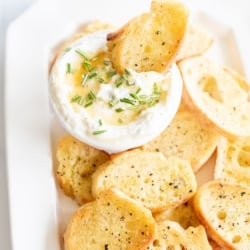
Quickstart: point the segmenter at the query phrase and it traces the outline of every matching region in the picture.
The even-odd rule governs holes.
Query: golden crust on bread
[[[189,199],[195,192],[197,185],[194,174],[189,162],[175,157],[165,158],[160,152],[146,152],[139,149],[135,149],[121,153],[111,160],[105,163],[98,168],[92,176],[92,192],[94,196],[98,196],[99,193],[111,187],[116,187],[132,198],[152,211],[155,212],[163,210],[167,208],[175,207]]]
[[[154,219],[155,217],[156,222],[159,222],[167,220],[174,221],[180,224],[180,226],[186,229],[190,227],[196,227],[200,225],[200,223],[197,218],[193,209],[192,204],[188,201],[176,207],[164,210],[164,211],[157,213],[154,214]]]
[[[197,217],[206,229],[209,236],[219,245],[228,249],[236,249],[240,250],[249,248],[250,242],[249,234],[250,222],[250,190],[249,188],[238,185],[226,183],[220,180],[207,182],[199,188],[193,199],[193,204]]]
[[[205,229],[202,225],[195,227],[191,227],[184,229],[176,222],[168,220],[164,220],[166,221],[161,221],[156,224],[156,234],[153,242],[149,245],[148,250],[176,249],[204,250],[212,250],[207,237]]]
[[[130,20],[127,24],[117,31],[108,35],[108,46],[112,56],[112,62],[114,66],[118,71],[123,72],[127,67],[138,72],[151,71],[161,72],[166,72],[168,68],[174,60],[175,56],[179,50],[184,37],[188,20],[188,13],[187,9],[183,4],[176,1],[164,1],[154,0],[151,5],[151,12],[142,14]]]
[[[222,136],[218,144],[216,161],[214,173],[214,177],[216,178],[222,179],[226,182],[244,185],[250,187],[250,137],[244,138],[240,138],[233,141],[228,139]]]
[[[174,156],[190,161],[192,167],[195,172],[199,170],[203,165],[210,157],[216,148],[219,137],[219,134],[214,129],[208,128],[205,124],[201,123],[193,113],[187,109],[185,105],[182,103],[179,109],[174,118],[168,127],[157,137],[148,143],[142,146],[142,149],[149,152],[156,151],[161,152],[167,157]]]
[[[118,190],[112,189],[100,194],[95,201],[86,204],[79,208],[73,215],[67,227],[64,237],[65,250],[104,250],[109,249],[138,250],[145,249],[152,240],[155,232],[155,222],[150,211],[145,208],[134,201],[130,199]]]
[[[221,133],[228,137],[234,138],[237,137],[243,137],[250,136],[250,118],[249,114],[250,106],[249,95],[250,85],[239,74],[232,70],[224,67],[215,63],[209,59],[201,56],[195,57],[181,61],[178,65],[184,81],[184,90],[183,95],[185,102],[189,107],[202,121],[215,128]]]
[[[209,238],[209,243],[211,246],[213,250],[227,250],[223,247],[219,246],[216,242]]]
[[[93,197],[91,193],[91,181],[92,183],[91,175],[99,165],[109,160],[109,155],[104,152],[94,148],[84,143],[83,143],[71,136],[65,136],[59,141],[57,149],[57,155],[58,165],[56,175],[58,181],[65,194],[76,200],[80,204],[93,200]]]

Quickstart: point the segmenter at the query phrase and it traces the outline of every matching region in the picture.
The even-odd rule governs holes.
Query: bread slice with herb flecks
[[[155,218],[156,222],[166,221],[167,220],[174,221],[180,224],[180,226],[186,229],[190,227],[196,227],[200,225],[200,223],[193,209],[192,205],[189,201],[182,204],[177,207],[167,209],[161,212],[153,214],[154,218]]]
[[[209,236],[219,245],[228,249],[246,250],[249,249],[250,243],[250,189],[239,185],[224,183],[218,180],[214,180],[202,185],[198,190],[193,199],[193,204],[197,217],[204,226]]]
[[[156,223],[156,233],[153,242],[148,246],[147,250],[163,250],[167,249],[180,250],[184,249],[187,250],[212,250],[207,237],[205,229],[202,225],[195,227],[191,227],[184,229],[176,222],[168,220],[163,220]]]
[[[174,118],[170,124],[159,136],[155,138],[151,141],[142,146],[142,149],[149,152],[156,151],[162,152],[166,157],[173,156],[185,159],[190,161],[192,167],[195,172],[199,170],[203,165],[210,157],[216,148],[219,137],[218,132],[213,129],[208,127],[199,120],[192,112],[188,110],[186,106],[182,103],[179,109]]]
[[[114,66],[118,71],[123,72],[127,67],[138,72],[154,71],[163,73],[167,71],[174,59],[181,46],[185,34],[188,21],[188,11],[185,5],[180,2],[172,0],[153,0],[151,4],[151,11],[140,15],[132,19],[119,30],[108,35],[108,46],[112,56],[112,62]]]
[[[73,198],[80,204],[93,200],[93,197],[91,193],[91,181],[92,183],[91,175],[99,165],[105,162],[110,159],[110,156],[106,153],[81,142],[75,138],[71,136],[65,136],[58,142],[57,152],[57,156],[58,164],[56,172],[56,176],[59,183],[64,192],[70,197]]]
[[[126,196],[118,190],[112,189],[113,190],[108,190],[100,194],[95,201],[87,203],[78,209],[73,215],[68,224],[64,237],[65,250],[133,250],[142,250],[147,248],[147,247],[153,239],[155,228],[155,222],[150,211]]]
[[[99,167],[92,176],[92,192],[94,196],[98,196],[99,193],[112,187],[117,187],[126,194],[154,212],[160,211],[167,208],[175,207],[192,197],[197,187],[195,176],[189,162],[178,158],[165,158],[163,154],[159,152],[146,152],[139,149],[135,149],[118,154],[109,161]]]
[[[230,140],[224,137],[222,137],[219,141],[217,149],[217,154],[215,167],[214,174],[215,179],[222,179],[226,182],[244,185],[250,187],[250,137],[243,138],[239,138],[235,140]]]
[[[219,65],[207,58],[201,56],[181,61],[178,65],[184,82],[184,87],[183,96],[186,103],[192,111],[194,111],[200,119],[214,127],[226,136],[233,138],[250,136],[250,115],[249,117],[250,103],[249,96],[250,90],[250,86],[248,82],[242,78],[239,74],[232,70]]]

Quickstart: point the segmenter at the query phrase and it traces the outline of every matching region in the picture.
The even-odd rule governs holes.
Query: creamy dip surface
[[[117,72],[112,66],[110,55],[107,49],[106,42],[106,37],[109,31],[99,31],[80,38],[62,53],[56,60],[51,71],[49,79],[49,86],[52,105],[62,124],[69,133],[84,142],[92,146],[110,153],[118,152],[142,145],[159,135],[168,125],[172,120],[178,108],[181,99],[182,89],[182,80],[175,63],[167,73],[163,74],[155,72],[146,72],[138,73],[128,68],[121,74]]]

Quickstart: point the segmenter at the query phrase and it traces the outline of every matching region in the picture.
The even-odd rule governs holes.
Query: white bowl
[[[100,129],[95,117],[94,119],[87,113],[85,108],[77,109],[72,106],[69,96],[71,90],[64,80],[65,76],[66,64],[70,62],[72,65],[78,63],[76,48],[88,53],[92,53],[104,47],[106,43],[106,36],[109,31],[100,31],[88,35],[81,38],[75,42],[70,46],[71,50],[67,52],[63,52],[57,59],[52,68],[49,80],[49,88],[52,105],[63,127],[73,136],[81,141],[94,147],[105,151],[109,153],[115,153],[140,146],[148,142],[157,136],[169,125],[176,113],[180,103],[182,92],[182,79],[177,67],[174,63],[169,71],[164,75],[154,72],[137,73],[133,71],[130,71],[142,88],[145,86],[142,83],[148,79],[153,79],[151,82],[161,79],[171,77],[167,89],[167,94],[166,98],[153,106],[142,112],[135,120],[128,124],[124,125],[118,125],[104,124],[102,128],[106,133],[94,134],[93,131]]]

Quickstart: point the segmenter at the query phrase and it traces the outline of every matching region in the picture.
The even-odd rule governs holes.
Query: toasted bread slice
[[[96,149],[88,145],[83,143],[71,136],[64,136],[59,142],[57,149],[57,155],[58,165],[56,175],[58,181],[65,194],[76,200],[80,204],[93,200],[91,192],[91,181],[92,183],[91,174],[95,171],[96,167],[110,159],[110,156],[106,153],[102,151]]]
[[[216,242],[211,239],[209,239],[209,243],[211,246],[213,250],[227,250],[223,247],[219,246]]]
[[[116,156],[110,161],[99,167],[93,175],[92,190],[93,195],[96,196],[101,192],[114,186],[120,189],[126,194],[154,212],[160,211],[167,208],[175,207],[189,199],[194,193],[197,186],[194,174],[189,162],[187,161],[176,158],[170,158],[166,159],[160,152],[147,152],[137,149],[135,149],[130,151],[124,152]]]
[[[186,7],[182,3],[171,0],[159,1],[161,0],[152,0],[151,12],[142,14],[139,16],[131,20],[117,32],[111,33],[107,36],[108,42],[108,46],[112,54],[112,61],[113,65],[118,71],[123,72],[127,67],[138,72],[154,71],[163,73],[167,71],[179,49],[184,38],[188,21],[188,12]]]
[[[190,161],[192,167],[195,172],[199,170],[203,165],[210,157],[216,148],[219,137],[218,132],[211,128],[208,128],[205,124],[201,123],[197,117],[182,104],[179,109],[174,118],[168,127],[157,137],[148,143],[142,146],[142,149],[150,152],[155,151],[159,151],[163,153],[166,157],[172,156],[176,156]]]
[[[212,45],[214,40],[211,34],[209,33],[204,29],[198,26],[193,24],[189,24],[187,28],[187,31],[182,45],[175,59],[177,62],[181,60],[189,58],[195,56],[201,55],[208,51],[209,49]]]
[[[238,74],[232,70],[221,66],[204,57],[197,57],[181,61],[178,65],[184,81],[184,89],[183,96],[185,101],[188,105],[199,117],[201,119],[216,128],[227,137],[250,136],[250,118],[249,114],[250,106],[249,95],[250,85]]]
[[[215,178],[223,179],[227,182],[232,183],[244,185],[250,187],[250,137],[234,140],[236,141],[231,141],[226,138],[222,137],[218,144],[217,150],[217,154],[214,174]]]
[[[183,249],[188,250],[212,250],[207,237],[205,229],[202,225],[195,227],[190,227],[185,230],[178,223],[173,221],[165,220],[166,221],[157,222],[156,227],[156,233],[154,241],[149,245],[148,250],[159,250],[168,249],[179,250]]]
[[[240,249],[238,250],[248,249],[250,245],[250,189],[239,185],[227,184],[220,181],[210,181],[199,188],[193,200],[194,208],[197,216],[206,229],[210,237],[221,246],[230,249]]]
[[[68,225],[64,236],[65,250],[107,250],[105,249],[117,250],[121,249],[126,250],[141,250],[146,248],[153,238],[155,230],[155,222],[150,211],[126,196],[122,192],[112,189],[100,194],[95,201],[86,204],[79,208],[73,215]]]
[[[195,227],[200,225],[200,223],[198,220],[190,202],[189,201],[182,204],[175,208],[173,208],[167,209],[161,212],[154,214],[154,217],[157,223],[162,221],[169,220],[174,221],[180,224],[180,226],[186,229],[190,227]]]

